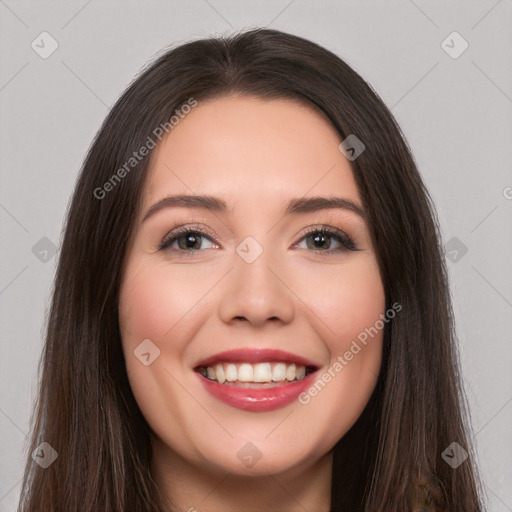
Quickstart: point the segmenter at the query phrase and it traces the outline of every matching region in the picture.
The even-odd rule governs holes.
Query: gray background
[[[406,135],[421,172],[437,206],[447,252],[458,329],[464,381],[470,404],[481,472],[491,511],[512,511],[512,375],[511,368],[512,286],[512,143],[512,0],[430,2],[418,0],[317,2],[296,0],[240,2],[223,0],[163,1],[117,1],[81,0],[51,2],[0,0],[2,60],[0,66],[0,140],[1,176],[0,201],[1,249],[0,295],[1,315],[0,378],[0,511],[14,510],[17,501],[32,401],[36,391],[37,364],[42,346],[42,330],[58,254],[53,257],[52,246],[58,250],[63,219],[79,168],[92,139],[110,107],[140,68],[166,46],[247,27],[269,26],[312,39],[337,53],[369,81],[393,112]],[[458,58],[451,58],[441,44],[455,30],[470,44]],[[32,41],[48,50],[50,41],[37,36],[47,30],[60,46],[45,60],[31,48]],[[458,54],[462,42],[451,36],[445,44]]]

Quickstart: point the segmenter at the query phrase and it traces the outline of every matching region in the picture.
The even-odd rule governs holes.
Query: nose
[[[269,266],[265,251],[254,262],[248,263],[236,256],[233,269],[228,273],[219,306],[219,315],[222,321],[228,324],[234,324],[245,321],[256,327],[263,327],[266,322],[287,324],[293,320],[295,310],[293,300],[294,295],[286,283],[287,279],[279,269],[274,269],[275,265]]]

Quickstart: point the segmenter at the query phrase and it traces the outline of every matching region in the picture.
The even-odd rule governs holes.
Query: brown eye
[[[203,241],[206,240],[212,243],[211,237],[199,231],[187,228],[169,233],[162,241],[158,250],[169,249],[177,242],[177,246],[176,250],[187,252],[195,252],[205,248],[212,248],[210,247],[201,247]]]
[[[312,242],[309,244],[307,244],[310,249],[331,249],[332,237],[321,232],[319,232],[314,234],[306,236],[306,240]]]
[[[315,228],[311,230],[302,238],[300,242],[304,240],[306,241],[306,248],[319,252],[325,252],[330,253],[341,252],[345,250],[356,251],[358,250],[350,238],[342,231],[335,228]],[[338,243],[338,247],[332,247]]]

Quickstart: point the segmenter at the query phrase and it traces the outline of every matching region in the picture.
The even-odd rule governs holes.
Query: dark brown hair
[[[310,41],[274,30],[257,29],[226,37],[197,40],[164,52],[135,79],[110,111],[87,154],[68,211],[40,368],[40,392],[32,420],[31,452],[45,440],[59,453],[58,460],[44,470],[27,457],[19,512],[165,511],[164,500],[150,475],[150,430],[136,403],[127,378],[118,321],[118,301],[122,272],[151,158],[145,158],[99,200],[97,192],[174,112],[191,98],[201,101],[233,94],[254,95],[264,99],[289,98],[314,106],[331,122],[342,140],[354,133],[365,145],[366,149],[352,164],[375,246],[388,304],[401,303],[402,311],[385,327],[382,368],[374,393],[359,420],[334,448],[331,510],[378,512],[422,510],[477,512],[482,510],[467,423],[467,408],[460,381],[445,264],[433,208],[405,139],[390,112],[369,85],[339,57]],[[440,455],[454,441],[470,452],[470,457],[455,470]]]

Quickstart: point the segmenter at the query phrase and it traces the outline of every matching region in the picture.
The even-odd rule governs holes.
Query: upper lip
[[[294,363],[298,365],[303,365],[311,368],[315,370],[321,366],[302,356],[289,352],[277,349],[249,348],[241,348],[239,349],[229,350],[218,353],[201,360],[195,365],[195,369],[203,367],[213,366],[218,363],[229,362],[245,362],[249,363],[270,362],[277,362]]]

